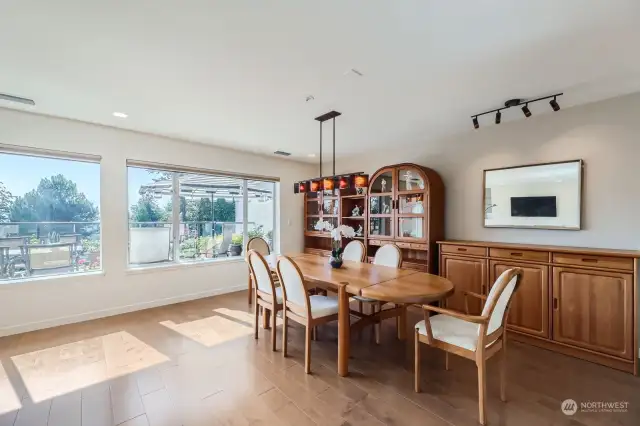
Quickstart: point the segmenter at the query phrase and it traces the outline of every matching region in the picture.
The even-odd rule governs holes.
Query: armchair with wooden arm
[[[506,337],[505,328],[508,309],[521,280],[522,272],[521,268],[514,268],[503,272],[493,285],[488,297],[472,292],[464,291],[466,313],[423,304],[424,320],[416,324],[415,333],[415,391],[420,393],[420,342],[444,350],[446,354],[445,367],[448,371],[448,352],[475,361],[478,369],[479,407],[479,422],[486,425],[486,360],[499,352],[501,353],[501,399],[506,402]],[[468,308],[468,297],[473,297],[486,300],[481,315],[470,315]]]

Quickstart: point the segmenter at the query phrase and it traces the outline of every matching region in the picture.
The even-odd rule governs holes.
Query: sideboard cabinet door
[[[632,360],[633,352],[633,283],[631,274],[558,267],[553,267],[553,340]]]
[[[512,300],[507,321],[509,329],[545,338],[549,338],[549,268],[545,265],[538,265],[504,261],[490,260],[489,281],[492,287],[497,278],[506,270],[516,267],[523,269],[523,275],[519,287]]]
[[[454,285],[454,294],[445,300],[447,308],[465,312],[465,307],[463,291],[465,290],[486,295],[486,280],[487,260],[483,259],[468,258],[456,256],[442,255],[441,273],[440,275],[450,280]],[[481,313],[481,302],[478,298],[469,297],[469,308],[470,314],[477,315]]]

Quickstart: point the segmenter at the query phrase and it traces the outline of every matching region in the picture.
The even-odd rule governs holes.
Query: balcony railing
[[[101,270],[101,241],[100,222],[0,222],[0,280],[15,279],[38,275],[64,274],[97,270]],[[180,223],[177,249],[174,249],[173,226],[171,222],[129,222],[129,258],[131,264],[144,264],[164,262],[173,262],[176,254],[181,262],[242,255],[243,239],[243,222],[195,221],[186,221]],[[249,236],[259,235],[272,244],[272,235],[261,231],[260,227],[253,222],[248,222]]]

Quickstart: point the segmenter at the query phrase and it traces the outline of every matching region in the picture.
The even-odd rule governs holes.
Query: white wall
[[[128,236],[126,159],[132,159],[280,178],[280,201],[277,227],[280,231],[280,247],[283,252],[301,250],[303,243],[303,198],[293,194],[293,181],[314,175],[315,167],[288,161],[106,127],[8,110],[0,108],[0,143],[98,155],[102,156],[101,177],[102,262],[105,273],[96,275],[51,278],[28,282],[0,284],[0,335],[4,335],[200,297],[246,288],[248,267],[241,261],[151,270],[143,273],[127,271],[127,246]]]
[[[430,167],[440,173],[444,181],[446,193],[446,238],[488,241],[627,249],[640,249],[640,93],[628,96],[531,117],[496,125],[485,125],[474,132],[469,119],[470,132],[445,140],[433,141],[426,134],[422,143],[409,152],[396,150],[364,154],[337,165],[338,172],[362,171],[373,172],[383,165],[405,162],[412,162]],[[585,162],[584,181],[584,213],[581,231],[483,228],[483,199],[482,177],[484,169],[582,158]]]

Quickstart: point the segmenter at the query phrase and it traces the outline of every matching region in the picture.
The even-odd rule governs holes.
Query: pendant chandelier
[[[320,124],[320,144],[319,167],[319,177],[294,183],[294,193],[318,192],[326,190],[331,192],[335,189],[343,190],[347,190],[355,188],[364,188],[368,187],[368,176],[362,172],[350,173],[340,175],[336,175],[335,170],[335,149],[336,135],[335,118],[342,114],[336,111],[331,111],[315,118]],[[332,163],[333,167],[331,176],[323,176],[322,165],[322,139],[323,123],[328,120],[332,120],[333,124],[333,159]]]

